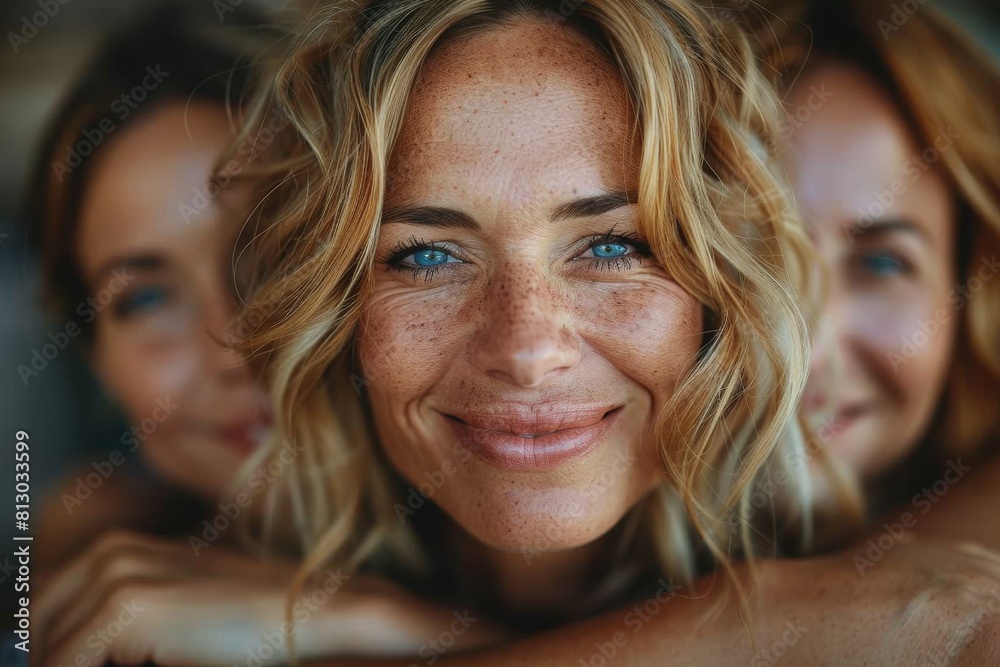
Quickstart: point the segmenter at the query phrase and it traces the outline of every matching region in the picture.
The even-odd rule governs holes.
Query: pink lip
[[[464,415],[460,417],[448,416],[453,429],[462,442],[485,461],[499,468],[516,471],[542,471],[551,469],[583,456],[594,450],[620,411],[620,407],[555,410],[545,415],[534,415],[513,409],[502,415]],[[535,437],[524,437],[533,433]]]
[[[229,444],[241,454],[246,455],[251,453],[259,447],[262,439],[261,433],[269,428],[272,421],[269,414],[265,413],[258,418],[226,426],[219,427],[217,432],[222,439]]]
[[[863,404],[854,404],[837,409],[832,419],[821,419],[817,429],[817,433],[821,439],[831,440],[842,434],[868,413],[869,409]]]

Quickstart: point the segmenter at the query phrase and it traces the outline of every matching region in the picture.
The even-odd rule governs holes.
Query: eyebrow
[[[444,228],[460,228],[476,230],[480,229],[479,223],[469,215],[451,208],[427,206],[407,207],[387,208],[383,214],[381,224],[398,223],[405,223]],[[636,202],[635,198],[625,191],[612,191],[598,195],[575,199],[560,205],[554,209],[550,217],[553,222],[579,218],[595,217]]]
[[[164,268],[168,262],[162,254],[150,252],[127,255],[114,256],[103,262],[93,274],[87,284],[92,288],[101,280],[115,270],[131,269],[141,271],[150,271]]]
[[[873,235],[877,237],[884,237],[894,233],[904,233],[911,234],[926,242],[932,242],[927,230],[912,220],[901,218],[887,218],[885,219],[876,219],[869,222],[856,221],[850,224],[847,231],[851,238],[858,238],[867,235]]]

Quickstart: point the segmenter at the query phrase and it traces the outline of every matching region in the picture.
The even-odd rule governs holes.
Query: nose
[[[548,379],[578,364],[581,356],[579,343],[570,326],[571,320],[567,307],[567,298],[552,286],[541,272],[511,266],[503,275],[494,279],[483,305],[484,313],[472,347],[473,364],[487,375],[519,387],[530,388],[540,386]]]

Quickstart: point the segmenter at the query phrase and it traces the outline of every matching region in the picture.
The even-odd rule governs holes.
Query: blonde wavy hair
[[[1000,453],[1000,281],[976,277],[982,258],[995,260],[1000,251],[1000,67],[959,27],[931,6],[922,5],[913,13],[900,13],[899,3],[888,0],[847,0],[835,7],[813,0],[770,0],[740,15],[745,29],[754,36],[756,47],[779,88],[787,92],[816,55],[855,63],[878,81],[894,100],[919,145],[931,146],[940,129],[952,127],[958,132],[954,145],[941,154],[937,168],[947,181],[957,204],[957,284],[969,287],[979,280],[980,288],[966,300],[964,295],[945,389],[935,417],[917,453],[916,469],[958,456],[983,457]]]
[[[664,483],[633,510],[637,537],[666,575],[687,583],[697,575],[696,552],[704,548],[732,574],[730,559],[738,553],[751,558],[769,541],[739,516],[764,471],[803,451],[803,439],[795,415],[808,370],[809,317],[803,304],[810,247],[762,148],[772,142],[779,110],[768,82],[759,73],[748,40],[691,0],[389,0],[364,3],[339,0],[317,11],[261,91],[241,141],[267,127],[282,127],[265,166],[254,173],[264,197],[245,230],[259,260],[246,318],[260,321],[244,347],[266,361],[264,373],[278,410],[274,445],[247,464],[249,471],[276,454],[282,442],[293,443],[301,453],[268,491],[267,511],[252,535],[274,541],[290,527],[306,556],[296,586],[331,562],[352,570],[377,561],[420,573],[432,557],[392,510],[402,491],[375,441],[363,398],[363,380],[355,375],[354,338],[368,294],[391,152],[402,125],[410,91],[428,55],[440,44],[520,20],[551,21],[581,32],[601,48],[620,72],[632,101],[642,145],[636,221],[653,252],[680,285],[703,304],[708,324],[700,356],[657,421]],[[802,468],[788,470],[787,501],[805,527],[808,515],[808,477]],[[286,526],[272,518],[288,510],[292,519]]]

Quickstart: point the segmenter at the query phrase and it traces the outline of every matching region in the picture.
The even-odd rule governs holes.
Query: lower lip
[[[549,434],[532,438],[526,438],[513,434],[474,427],[448,417],[453,429],[463,444],[489,464],[502,469],[521,472],[547,471],[583,457],[595,449],[603,436],[622,410],[617,408],[605,415],[601,420],[590,426],[562,430]]]
[[[825,424],[821,423],[817,430],[817,434],[821,440],[832,440],[840,436],[858,422],[860,418],[864,416],[864,411],[850,411],[848,414],[837,417],[831,423]]]
[[[259,448],[261,439],[250,429],[238,429],[232,430],[226,429],[222,434],[222,439],[226,442],[239,454],[245,456],[251,454]]]

